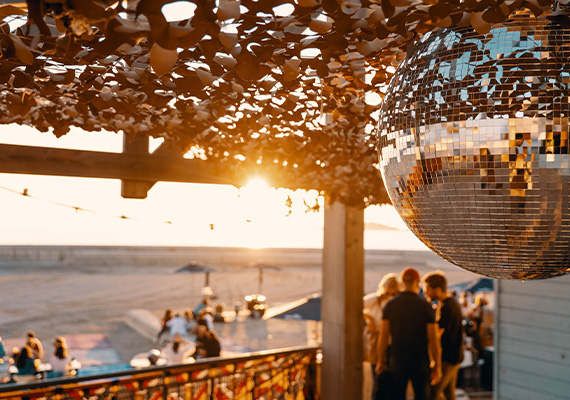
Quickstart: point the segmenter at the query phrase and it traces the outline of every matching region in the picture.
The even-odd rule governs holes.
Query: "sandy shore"
[[[7,338],[24,337],[26,330],[34,330],[40,339],[48,343],[57,335],[92,334],[105,334],[124,360],[129,360],[134,354],[151,349],[152,343],[136,334],[122,322],[125,315],[131,309],[146,309],[158,316],[168,307],[178,310],[195,307],[201,297],[201,290],[205,282],[205,274],[174,273],[175,269],[185,264],[178,261],[167,260],[161,265],[147,265],[143,261],[131,264],[121,262],[116,265],[102,254],[99,259],[95,255],[92,261],[59,265],[2,261],[0,265],[0,284],[3,302],[0,312],[0,336]],[[266,295],[269,307],[275,306],[321,291],[322,279],[320,250],[265,250],[261,253],[237,253],[230,249],[202,249],[196,251],[193,258],[213,268],[210,278],[210,285],[218,296],[215,302],[226,303],[231,309],[236,301],[242,301],[246,294],[257,293],[259,289],[258,268],[246,268],[247,264],[262,261],[273,266],[264,270],[261,291]],[[445,270],[451,284],[474,279],[478,276],[451,265],[430,252],[374,251],[366,254],[365,293],[373,292],[383,275],[389,272],[399,272],[404,266],[413,265],[423,273],[436,269]],[[254,329],[270,339],[279,336],[279,340],[262,340],[258,347],[262,348],[274,345],[293,345],[303,338],[288,321],[277,321]],[[245,347],[248,333],[253,328],[235,322],[219,327],[221,336],[232,336],[243,339]],[[295,340],[287,340],[290,335]]]

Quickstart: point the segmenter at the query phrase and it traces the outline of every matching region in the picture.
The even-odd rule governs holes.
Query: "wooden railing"
[[[29,400],[119,400],[125,399],[140,400],[219,400],[232,399],[239,400],[262,399],[271,400],[275,399],[314,400],[319,399],[319,359],[320,347],[297,347],[244,354],[243,356],[227,358],[223,357],[200,360],[194,363],[123,371],[95,376],[51,379],[24,384],[6,384],[0,386],[0,399]]]

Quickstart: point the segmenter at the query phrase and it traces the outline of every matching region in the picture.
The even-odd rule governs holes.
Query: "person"
[[[221,348],[220,340],[215,331],[207,329],[207,326],[202,324],[198,324],[196,328],[196,350],[193,356],[195,359],[202,358],[212,357],[216,357],[220,356]]]
[[[197,320],[197,324],[200,325],[204,325],[206,326],[208,330],[214,330],[214,320],[211,314],[211,309],[209,308],[204,308],[199,312]]]
[[[168,364],[180,364],[186,362],[193,362],[193,359],[189,358],[194,352],[196,348],[195,348],[194,344],[184,339],[182,335],[176,333],[173,338],[161,349],[160,353],[166,360]]]
[[[407,266],[401,273],[403,292],[389,300],[383,309],[383,313],[378,344],[377,364],[375,370],[378,376],[388,369],[392,386],[393,400],[405,400],[407,384],[411,380],[414,391],[415,400],[427,400],[429,396],[430,383],[435,384],[441,379],[441,351],[437,333],[434,310],[428,302],[419,296],[420,286],[420,275],[416,269]],[[391,345],[390,356],[387,364],[387,349],[391,338]]]
[[[431,388],[430,400],[440,400],[443,393],[446,400],[455,400],[455,392],[460,365],[463,360],[463,332],[461,307],[457,301],[447,293],[447,280],[444,273],[440,271],[436,271],[426,274],[423,279],[424,283],[424,291],[429,301],[438,301],[438,311],[436,314],[436,318],[439,328],[439,335],[441,339],[442,365],[442,379]]]
[[[470,319],[472,315],[472,306],[469,299],[468,294],[467,292],[463,291],[462,291],[459,296],[459,302],[461,309],[463,318],[466,319]]]
[[[54,348],[54,353],[50,356],[49,361],[50,366],[51,364],[51,370],[50,377],[55,377],[62,376],[70,372],[70,366],[72,359],[69,353],[67,343],[65,338],[60,336],[61,337],[56,337],[53,344]]]
[[[168,308],[167,308],[163,317],[161,320],[161,329],[158,334],[157,337],[157,343],[160,343],[161,336],[169,330],[167,323],[173,318],[173,314],[172,309]]]
[[[485,328],[484,325],[484,318],[486,311],[487,301],[483,293],[478,293],[475,297],[474,302],[474,306],[472,312],[473,327],[472,328],[473,346],[476,350],[479,355],[483,353],[482,352],[484,347],[483,342],[483,336]]]
[[[195,307],[193,311],[192,311],[195,318],[198,319],[199,313],[201,310],[210,306],[210,302],[208,298],[203,298],[203,300]]]
[[[27,334],[27,342],[29,346],[32,350],[33,357],[41,361],[43,359],[44,353],[43,346],[40,340],[38,339],[33,331],[28,331]]]
[[[184,319],[186,324],[186,328],[187,332],[192,332],[194,329],[197,323],[192,312],[188,309],[187,308],[184,312]]]
[[[0,364],[3,363],[4,360],[3,359],[6,355],[6,353],[3,341],[1,337],[0,338]]]
[[[169,320],[166,324],[169,330],[169,336],[171,340],[175,335],[178,334],[182,336],[187,336],[188,333],[186,320],[177,312],[174,317]]]
[[[214,309],[215,311],[213,317],[213,322],[225,322],[225,319],[223,313],[225,306],[225,304],[221,303],[223,304],[216,304]]]
[[[389,394],[389,381],[385,372],[382,377],[378,377],[375,372],[377,349],[377,344],[382,316],[382,309],[389,299],[400,293],[400,283],[397,275],[393,273],[389,273],[384,276],[378,285],[377,291],[364,297],[363,301],[364,307],[363,313],[366,325],[364,331],[364,343],[365,349],[364,356],[364,360],[370,362],[372,370],[372,387],[371,398],[378,400],[388,398]]]
[[[21,349],[17,349],[14,353],[14,361],[15,365],[18,369],[18,375],[33,375],[37,373],[37,370],[35,360],[33,356],[33,351],[27,343]]]

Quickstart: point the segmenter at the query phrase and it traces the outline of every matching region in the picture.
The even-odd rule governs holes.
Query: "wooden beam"
[[[337,202],[330,204],[327,198],[325,202],[325,214],[323,256],[323,288],[322,311],[323,337],[322,398],[329,400],[362,399],[362,366],[363,354],[362,333],[363,328],[364,256],[363,238],[364,226],[364,208],[347,206]]]
[[[31,174],[116,179],[138,181],[161,181],[234,185],[241,186],[245,184],[228,173],[214,171],[212,162],[200,160],[158,156],[101,152],[0,144],[0,173]]]
[[[251,171],[251,175],[238,174],[234,172],[239,166],[239,160],[234,163],[226,162],[221,165],[215,160],[185,159],[181,155],[183,151],[177,144],[165,142],[151,154],[132,154],[63,149],[5,144],[0,144],[0,173],[30,174],[113,179],[142,182],[147,186],[151,183],[162,181],[190,183],[221,184],[233,185],[239,187],[244,186],[250,178],[257,177],[265,180],[270,186],[294,189],[320,189],[315,187],[302,187],[286,173],[269,175],[263,171],[263,166],[259,166],[259,171]]]

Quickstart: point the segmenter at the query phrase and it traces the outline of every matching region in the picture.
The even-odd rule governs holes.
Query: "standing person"
[[[390,383],[387,371],[380,376],[376,376],[375,369],[377,361],[377,350],[380,327],[382,319],[382,310],[386,303],[394,296],[400,293],[400,283],[397,275],[393,273],[389,273],[382,278],[375,293],[365,296],[363,300],[364,308],[363,312],[366,324],[364,332],[364,341],[365,349],[364,360],[371,363],[373,381],[371,399],[375,400],[388,399],[390,391],[389,384]]]
[[[420,286],[420,275],[416,269],[408,267],[401,272],[401,279],[404,291],[390,300],[384,307],[378,345],[378,361],[375,372],[379,375],[388,370],[391,376],[393,400],[405,400],[408,381],[411,380],[416,400],[425,400],[429,399],[430,382],[435,385],[441,378],[441,351],[438,336],[434,310],[428,302],[419,296]],[[388,366],[386,363],[386,352],[391,337],[391,348]]]
[[[172,309],[168,308],[167,308],[163,317],[161,320],[161,329],[158,334],[157,337],[157,343],[161,344],[160,343],[161,336],[169,330],[167,323],[173,318],[173,314]]]
[[[43,347],[41,341],[38,339],[33,331],[28,331],[27,334],[27,341],[28,345],[32,350],[33,357],[41,361],[43,359],[44,353]]]
[[[461,307],[457,301],[447,293],[447,281],[443,272],[439,271],[435,271],[424,275],[425,293],[429,301],[438,301],[438,310],[436,317],[439,327],[439,333],[441,338],[442,360],[442,379],[436,385],[432,386],[430,400],[440,400],[443,393],[446,400],[455,400],[455,390],[457,382],[458,373],[463,357],[462,345],[463,343],[463,337],[462,316]]]

